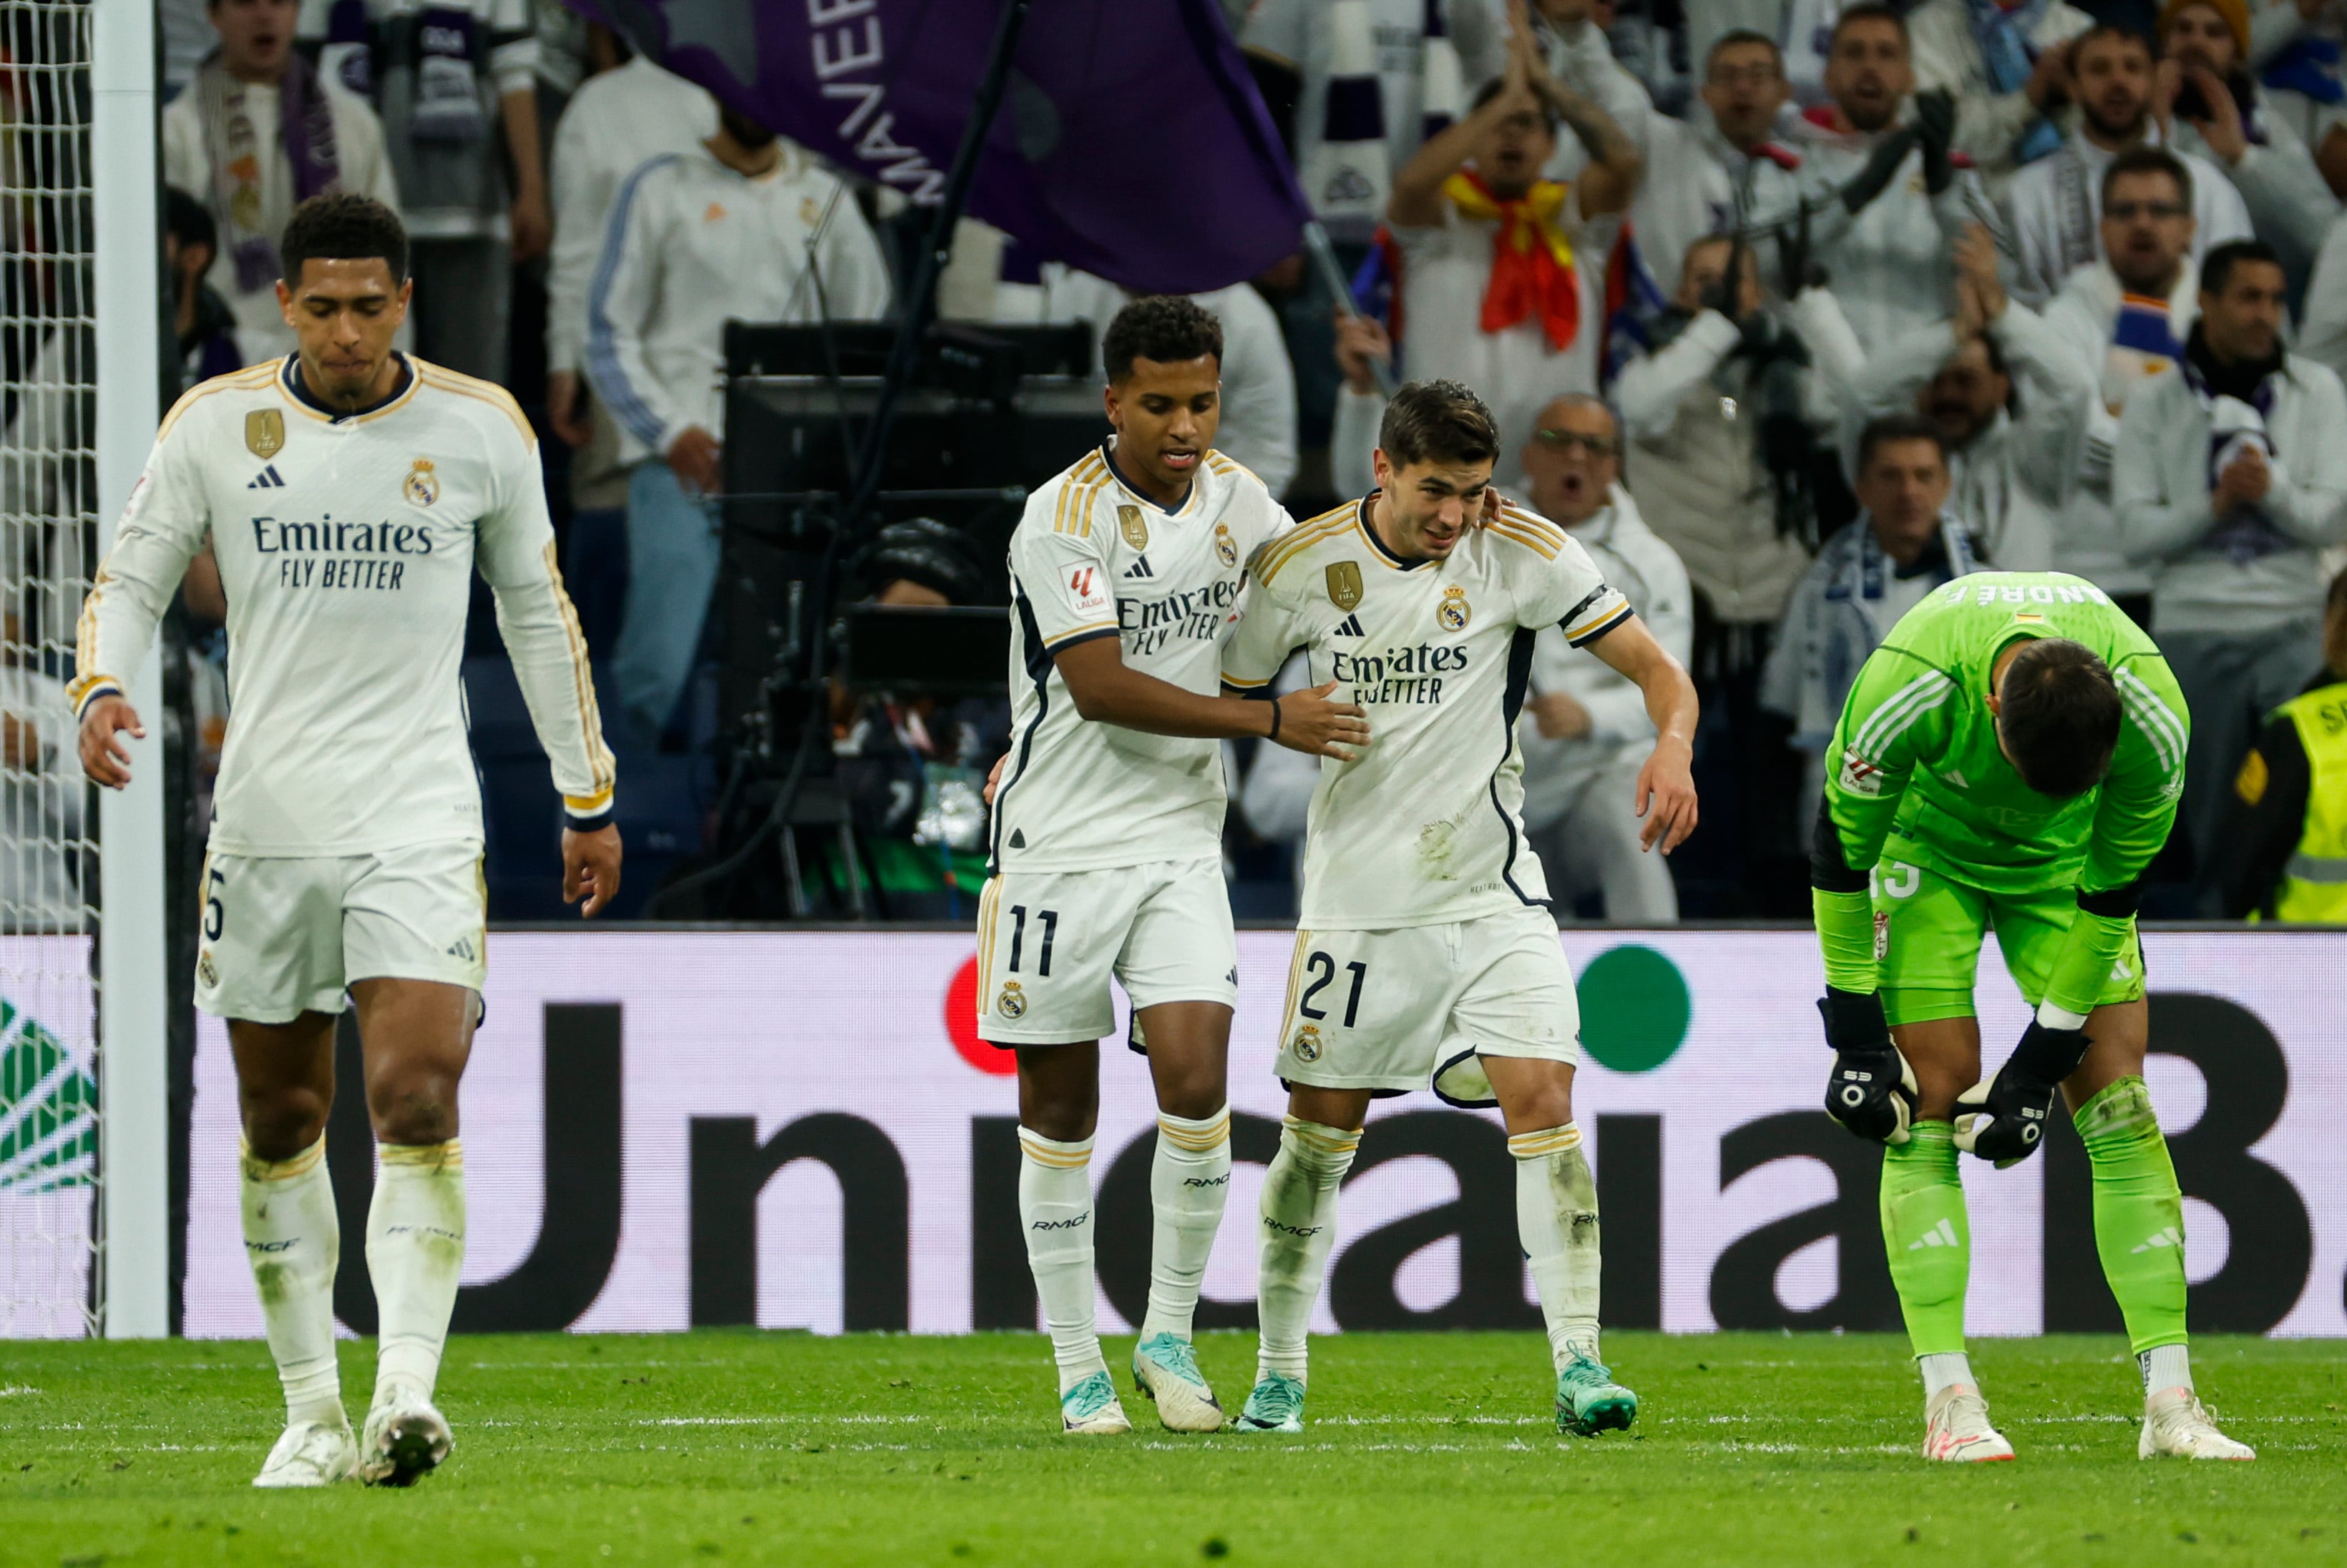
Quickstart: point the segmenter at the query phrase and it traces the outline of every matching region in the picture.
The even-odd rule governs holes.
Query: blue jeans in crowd
[[[689,491],[664,462],[651,458],[636,466],[630,479],[627,526],[629,576],[613,672],[628,726],[639,742],[652,744],[666,726],[690,677],[720,565],[720,510],[714,503]]]

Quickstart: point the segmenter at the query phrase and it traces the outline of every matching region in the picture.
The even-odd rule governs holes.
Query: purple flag
[[[1245,280],[1297,250],[1307,211],[1289,162],[1214,0],[1031,0],[1001,103],[975,172],[969,210],[1036,252],[1142,292],[1200,292]],[[846,172],[879,182],[924,205],[937,201],[975,99],[1002,11],[1001,0],[567,0],[578,11],[614,27],[642,52]]]

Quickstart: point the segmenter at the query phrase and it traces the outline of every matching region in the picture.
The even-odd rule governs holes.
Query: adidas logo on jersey
[[[1122,575],[1127,579],[1148,578],[1153,577],[1153,573],[1144,555],[1137,557],[1134,562]]]
[[[1920,1250],[1928,1247],[1956,1247],[1962,1245],[1950,1219],[1943,1217],[1938,1224],[1918,1239],[1909,1245],[1907,1250]]]
[[[2180,1248],[2184,1244],[2184,1239],[2177,1227],[2164,1227],[2142,1243],[2130,1249],[2133,1254],[2140,1254],[2154,1250],[2171,1248]]]
[[[1357,615],[1349,615],[1334,628],[1330,635],[1341,636],[1360,636],[1365,635]]]
[[[460,938],[445,950],[446,954],[468,962],[473,961],[476,955],[473,945],[468,938]]]
[[[1015,830],[1009,842],[1009,848],[1015,850],[1022,850],[1027,847],[1023,835],[1023,830]]]
[[[272,463],[265,468],[246,488],[252,489],[284,487],[285,482]]]

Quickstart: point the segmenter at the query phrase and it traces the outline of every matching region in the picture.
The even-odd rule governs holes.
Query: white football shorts
[[[341,1013],[347,985],[369,978],[417,979],[482,990],[486,965],[486,894],[479,844],[459,840],[419,844],[372,855],[308,859],[207,856],[202,880],[196,1004],[212,1015],[265,1023],[287,1023],[304,1012]]]
[[[1478,1055],[1540,1058],[1578,1064],[1580,1026],[1573,979],[1552,914],[1532,906],[1461,921],[1378,931],[1297,931],[1276,1070],[1286,1083],[1403,1093],[1428,1086],[1451,1104],[1479,1107],[1496,1104]]]
[[[1220,857],[1204,859],[1079,871],[1003,871],[989,879],[981,895],[979,915],[979,1036],[1000,1045],[1069,1044],[1102,1039],[1115,1026],[1111,980],[1122,983],[1135,1010],[1170,1002],[1202,1001],[1235,1005],[1236,942]]]

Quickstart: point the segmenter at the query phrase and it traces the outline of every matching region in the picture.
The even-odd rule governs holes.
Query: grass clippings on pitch
[[[1308,1429],[1299,1437],[1174,1437],[1128,1391],[1132,1437],[1071,1441],[1058,1435],[1048,1347],[1039,1335],[925,1338],[707,1332],[667,1337],[468,1337],[452,1344],[440,1393],[458,1437],[451,1463],[415,1489],[261,1494],[247,1485],[275,1434],[281,1407],[265,1349],[255,1341],[0,1345],[0,1564],[202,1563],[461,1565],[1163,1563],[1398,1568],[1404,1563],[2347,1563],[2347,1360],[2335,1344],[2205,1339],[2195,1347],[2198,1384],[2229,1431],[2260,1448],[2254,1465],[2137,1461],[2136,1369],[2112,1339],[1979,1341],[1974,1358],[2016,1463],[1934,1468],[1918,1460],[1921,1396],[1898,1340],[1871,1337],[1611,1335],[1608,1358],[1645,1402],[1634,1439],[1562,1440],[1549,1420],[1544,1342],[1533,1335],[1354,1335],[1316,1342]],[[1213,1334],[1201,1342],[1201,1364],[1235,1410],[1252,1374],[1253,1335]],[[372,1374],[372,1343],[344,1341],[343,1378],[355,1420]]]

